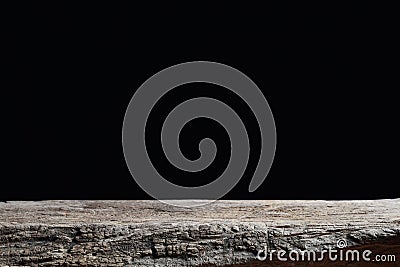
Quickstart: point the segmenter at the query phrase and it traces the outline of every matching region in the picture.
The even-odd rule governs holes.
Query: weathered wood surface
[[[373,244],[385,244],[386,240],[392,240],[388,248],[400,250],[400,199],[390,200],[362,201],[218,201],[208,205],[195,208],[181,208],[167,205],[157,201],[62,201],[16,202],[0,203],[0,266],[152,266],[200,266],[227,265],[245,262],[260,266],[255,257],[257,251],[265,247],[277,249],[317,250],[326,247],[335,247],[338,239],[344,239],[349,247],[366,246]]]

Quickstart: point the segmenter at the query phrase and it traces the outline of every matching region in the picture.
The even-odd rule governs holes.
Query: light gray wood
[[[206,263],[224,265],[239,262],[254,261],[257,251],[267,246],[276,249],[321,249],[322,247],[335,246],[338,240],[344,239],[349,247],[370,244],[388,238],[400,238],[400,199],[388,200],[358,201],[217,201],[209,205],[193,208],[181,208],[167,205],[157,201],[64,201],[14,202],[0,203],[0,266],[8,265],[47,266],[181,266],[196,266]]]

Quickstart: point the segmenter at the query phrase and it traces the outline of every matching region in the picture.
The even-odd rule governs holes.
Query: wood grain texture
[[[167,205],[157,201],[62,201],[16,202],[0,203],[0,266],[175,266],[240,266],[235,264],[248,264],[243,266],[278,266],[256,260],[254,255],[266,246],[270,249],[299,250],[318,250],[328,247],[335,247],[338,240],[344,239],[348,247],[385,246],[395,254],[400,250],[400,199],[388,200],[358,201],[217,201],[209,205],[193,208],[181,208]]]

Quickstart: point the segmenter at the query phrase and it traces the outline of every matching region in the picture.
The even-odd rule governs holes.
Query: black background
[[[264,184],[254,193],[246,192],[252,175],[248,173],[224,199],[366,199],[399,197],[399,191],[395,184],[398,177],[395,166],[399,158],[394,145],[398,109],[395,95],[398,85],[394,84],[395,72],[391,65],[396,62],[394,36],[389,27],[392,22],[379,19],[348,16],[284,13],[273,16],[274,11],[263,14],[248,13],[244,11],[222,18],[219,12],[197,15],[190,13],[175,14],[142,14],[141,10],[100,12],[91,8],[65,11],[62,7],[18,22],[17,62],[20,72],[19,78],[28,84],[21,89],[21,98],[25,104],[23,139],[28,148],[21,161],[25,163],[0,189],[1,199],[151,199],[133,180],[124,161],[121,139],[122,124],[125,110],[136,89],[148,78],[164,68],[180,63],[199,60],[223,63],[238,69],[250,77],[263,92],[274,114],[278,140],[274,163]],[[200,132],[197,127],[187,135]],[[212,131],[213,127],[199,127]]]

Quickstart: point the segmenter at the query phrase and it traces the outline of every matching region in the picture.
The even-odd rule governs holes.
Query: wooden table
[[[375,253],[383,253],[397,255],[396,262],[386,263],[354,263],[347,266],[400,266],[400,199],[392,200],[352,201],[217,201],[209,205],[193,208],[183,208],[167,205],[157,201],[51,201],[25,202],[21,201],[0,203],[0,266],[196,266],[292,266],[287,262],[261,261],[255,257],[261,250],[312,250],[317,251],[327,247],[336,248],[339,242],[346,245],[347,249],[371,249]],[[319,262],[308,263],[301,266],[321,266]],[[331,266],[345,266],[343,262]]]

